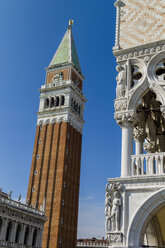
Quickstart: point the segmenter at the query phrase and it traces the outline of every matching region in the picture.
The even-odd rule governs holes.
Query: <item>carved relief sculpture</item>
[[[106,189],[105,207],[106,223],[106,234],[108,234],[110,232],[116,232],[120,231],[121,208],[122,204],[122,199],[121,194],[123,187],[121,184],[111,183],[113,184],[107,184]]]
[[[116,69],[118,72],[118,74],[116,78],[117,82],[116,94],[116,98],[121,98],[125,96],[125,75],[124,77],[125,73],[125,69],[124,66],[118,65],[116,68]]]

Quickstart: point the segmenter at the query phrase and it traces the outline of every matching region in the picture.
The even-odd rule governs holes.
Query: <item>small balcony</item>
[[[161,153],[149,153],[145,154],[133,155],[131,157],[131,176],[146,176],[161,175],[165,175],[165,152]]]

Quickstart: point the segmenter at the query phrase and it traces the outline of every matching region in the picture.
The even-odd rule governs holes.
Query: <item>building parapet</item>
[[[42,211],[36,209],[20,202],[10,199],[8,199],[4,197],[0,196],[0,204],[4,204],[10,206],[8,207],[13,207],[18,209],[23,210],[36,215],[41,216],[45,216],[45,213]]]

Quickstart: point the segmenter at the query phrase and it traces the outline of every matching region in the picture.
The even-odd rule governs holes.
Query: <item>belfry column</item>
[[[131,160],[131,156],[133,153],[133,132],[132,125],[129,121],[122,123],[122,144],[121,161],[121,177],[125,177],[130,175]]]

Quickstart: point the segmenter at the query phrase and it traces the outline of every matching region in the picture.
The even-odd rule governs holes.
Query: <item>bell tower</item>
[[[80,173],[82,135],[82,131],[84,122],[83,117],[85,98],[82,91],[83,80],[84,78],[82,74],[74,40],[72,32],[72,27],[73,21],[69,21],[69,26],[57,50],[46,71],[46,80],[45,85],[42,85],[40,91],[40,103],[39,107],[36,134],[28,188],[27,199],[28,204],[40,209],[44,209],[47,220],[44,227],[42,246],[44,248],[65,248],[76,247],[78,210]]]
[[[165,145],[165,34],[164,30],[165,14],[164,16],[165,3],[160,0],[147,0],[143,1],[135,0],[115,0],[116,14],[116,40],[113,52],[117,62],[117,78],[115,106],[115,113],[114,117],[121,130],[121,177],[117,178],[109,178],[106,187],[105,209],[106,221],[105,223],[107,239],[111,247],[135,248],[144,247],[165,247]]]

